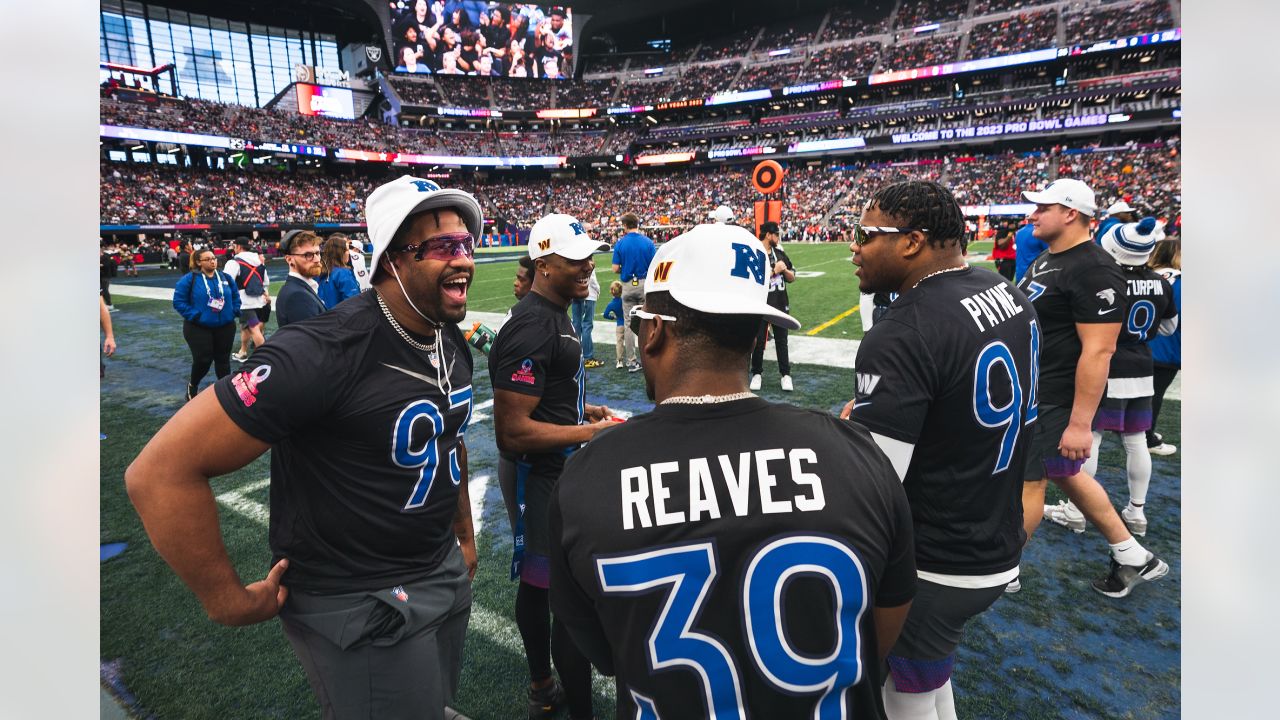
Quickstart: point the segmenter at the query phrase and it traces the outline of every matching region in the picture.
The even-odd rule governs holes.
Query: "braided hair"
[[[950,191],[937,182],[912,180],[895,183],[879,188],[868,203],[885,214],[901,220],[909,227],[927,229],[926,237],[929,246],[944,247],[951,244],[960,244],[963,248],[965,237],[965,225],[961,208]]]

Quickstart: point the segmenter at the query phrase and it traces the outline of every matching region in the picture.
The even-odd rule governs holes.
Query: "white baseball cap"
[[[461,217],[472,236],[478,238],[481,234],[483,223],[481,206],[473,195],[458,189],[444,189],[432,181],[406,175],[379,186],[370,194],[366,202],[366,216],[369,236],[373,246],[369,267],[376,272],[382,254],[389,246],[395,234],[409,216],[424,211],[449,208],[456,211]]]
[[[1153,217],[1147,217],[1138,222],[1113,225],[1103,236],[1101,242],[1103,248],[1114,257],[1119,264],[1130,266],[1144,265],[1149,258],[1156,243],[1165,237],[1163,226]]]
[[[585,228],[575,217],[565,214],[553,213],[545,216],[535,223],[530,232],[528,247],[529,258],[536,259],[554,253],[570,260],[582,260],[596,253],[609,251],[610,247],[607,243],[592,240]]]
[[[719,223],[726,223],[736,217],[733,211],[728,205],[719,205],[709,214],[709,218]]]
[[[1107,208],[1105,214],[1109,216],[1117,214],[1117,213],[1136,212],[1136,209],[1128,205],[1125,201],[1121,200],[1113,204]]]
[[[800,328],[800,323],[793,317],[767,304],[768,291],[765,279],[769,273],[764,246],[751,232],[738,226],[718,224],[701,224],[661,245],[650,264],[645,281],[645,294],[667,292],[680,304],[692,309],[713,314],[758,315],[781,327],[793,330]]]
[[[1097,211],[1095,195],[1092,189],[1082,181],[1070,178],[1060,178],[1052,183],[1042,192],[1023,191],[1022,196],[1029,202],[1039,205],[1046,205],[1059,204],[1079,211],[1091,217],[1095,215]]]

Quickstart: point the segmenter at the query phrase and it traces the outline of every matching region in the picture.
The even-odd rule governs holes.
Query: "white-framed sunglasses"
[[[638,336],[639,332],[640,322],[642,319],[651,320],[655,318],[660,318],[668,322],[676,322],[678,318],[668,315],[651,313],[644,310],[639,306],[635,306],[630,313],[629,326],[632,332]]]

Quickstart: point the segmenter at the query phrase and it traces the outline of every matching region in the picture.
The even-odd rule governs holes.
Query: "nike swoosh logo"
[[[559,337],[570,339],[580,344],[580,339],[573,335],[567,334],[560,334]]]
[[[439,383],[436,378],[407,369],[403,368],[383,362],[379,362],[383,366],[402,373],[420,380],[422,380],[443,391],[444,389]],[[447,371],[451,374],[452,368],[451,365]]]
[[[1043,269],[1037,270],[1036,275],[1038,276],[1044,274],[1048,274],[1048,273],[1060,271],[1063,268],[1054,268],[1046,270]]]
[[[1102,311],[1104,310],[1098,310],[1098,315],[1104,315],[1113,312],[1119,308],[1111,308],[1113,309]]]
[[[871,405],[872,404],[869,400],[868,402],[864,402],[855,404],[850,410],[855,410],[859,408]]]

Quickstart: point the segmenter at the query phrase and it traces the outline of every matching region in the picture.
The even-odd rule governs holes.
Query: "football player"
[[[842,414],[866,426],[901,476],[911,508],[919,582],[915,601],[900,637],[888,657],[889,675],[883,688],[889,718],[956,718],[951,675],[965,623],[990,607],[1017,576],[1023,542],[1021,478],[1036,412],[1036,354],[1040,340],[1036,314],[1028,301],[995,272],[967,266],[964,260],[964,220],[960,206],[949,191],[935,182],[907,181],[880,188],[866,205],[851,246],[862,293],[896,294],[889,311],[865,335],[857,352],[855,394]]]
[[[1177,329],[1179,320],[1172,287],[1166,278],[1145,266],[1157,242],[1163,238],[1163,230],[1152,216],[1137,223],[1116,225],[1101,237],[1102,248],[1113,256],[1124,271],[1129,308],[1127,319],[1111,361],[1105,395],[1095,419],[1091,454],[1084,467],[1084,471],[1094,476],[1104,430],[1119,433],[1126,453],[1126,472],[1131,500],[1119,515],[1134,536],[1146,536],[1147,524],[1144,507],[1151,476],[1151,461],[1145,438],[1153,423],[1154,367],[1152,350],[1148,342],[1157,335],[1170,335]]]
[[[467,487],[467,457],[463,437],[472,409],[472,358],[457,322],[464,318],[473,271],[474,238],[481,230],[481,207],[471,194],[405,175],[373,190],[365,208],[372,242],[373,289],[320,316],[282,328],[241,367],[181,409],[145,447],[126,473],[127,490],[157,551],[197,596],[211,619],[226,625],[248,625],[280,616],[284,632],[304,668],[325,718],[442,718],[458,682],[477,562]],[[271,449],[270,542],[272,565],[266,579],[243,584],[223,547],[210,480],[245,466]]]
[[[916,586],[910,514],[897,474],[864,428],[828,414],[765,401],[748,391],[746,371],[761,319],[795,330],[800,323],[768,303],[766,250],[750,231],[733,225],[700,225],[662,246],[646,276],[644,302],[630,317],[640,345],[648,396],[659,403],[652,412],[607,430],[568,460],[557,488],[552,513],[552,606],[599,671],[616,677],[618,718],[695,717],[738,718],[882,717],[881,661],[897,636]]]
[[[1092,581],[1093,589],[1112,597],[1126,597],[1135,585],[1165,576],[1169,566],[1137,542],[1112,506],[1106,491],[1081,467],[1092,451],[1092,422],[1106,385],[1108,371],[1120,331],[1128,315],[1125,277],[1113,258],[1090,238],[1089,224],[1097,209],[1092,189],[1078,179],[1062,178],[1041,192],[1023,191],[1023,198],[1037,206],[1031,217],[1034,236],[1047,244],[1049,248],[1033,261],[1018,286],[1035,307],[1041,326],[1038,417],[1024,474],[1024,525],[1028,540],[1043,517],[1082,533],[1086,519],[1096,525],[1109,543],[1112,557],[1108,573]],[[1048,480],[1052,480],[1071,500],[1047,507],[1043,501]]]

